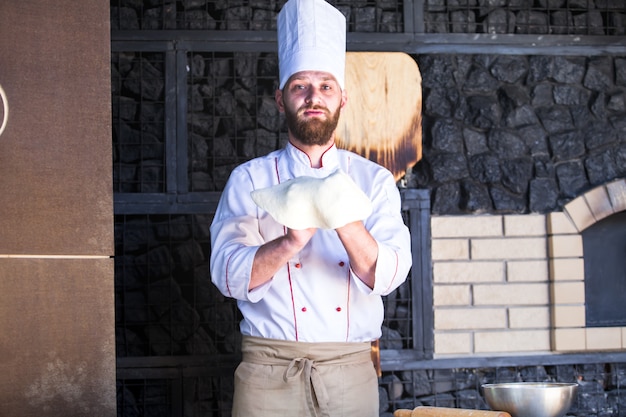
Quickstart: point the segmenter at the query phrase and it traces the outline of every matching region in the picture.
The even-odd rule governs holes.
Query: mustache
[[[304,105],[306,106],[302,106],[299,110],[299,114],[300,113],[311,110],[323,111],[325,113],[330,113],[330,110],[326,107],[319,105]]]

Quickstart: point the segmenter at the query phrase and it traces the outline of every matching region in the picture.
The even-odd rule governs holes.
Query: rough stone
[[[501,55],[496,58],[490,69],[490,73],[498,80],[507,83],[514,83],[525,77],[528,71],[528,63],[526,58],[517,56]]]
[[[589,126],[597,122],[596,118],[590,110],[589,106],[585,105],[574,105],[568,106],[571,115],[574,122],[574,127],[583,130]]]
[[[425,23],[425,29],[426,33],[445,33],[449,32],[448,21],[448,17],[446,13],[428,13],[427,15],[428,17]]]
[[[491,10],[498,7],[503,7],[507,5],[507,0],[478,0],[477,5],[479,6],[480,14],[482,17],[486,14]]]
[[[431,393],[430,384],[430,378],[426,371],[422,370],[418,370],[414,371],[403,371],[401,380],[406,381],[410,381],[411,383],[404,387],[406,388],[408,394],[413,397],[417,397],[430,394]]]
[[[562,195],[569,198],[574,198],[581,192],[589,187],[589,184],[583,164],[581,161],[571,161],[556,166],[556,174],[560,189]]]
[[[450,88],[455,86],[456,84],[453,73],[454,71],[453,59],[447,55],[434,55],[430,56],[426,56],[420,63],[420,68],[422,75],[422,86],[429,88]]]
[[[447,90],[438,88],[430,91],[426,98],[424,102],[424,107],[426,112],[434,116],[445,117],[452,117],[453,111],[453,103],[449,99],[447,95]]]
[[[516,108],[530,103],[530,96],[526,87],[518,84],[506,84],[501,87],[498,91],[500,102],[504,112],[508,112]]]
[[[622,141],[626,138],[626,117],[623,115],[614,115],[609,117],[609,121],[610,123],[616,130],[620,136]]]
[[[586,105],[590,97],[591,93],[587,90],[577,86],[567,85],[558,85],[553,88],[554,101],[556,104],[569,105]]]
[[[555,174],[554,163],[547,156],[543,157],[535,157],[534,162],[534,168],[535,178],[554,178]]]
[[[618,92],[610,95],[607,104],[606,109],[614,113],[622,113],[626,112],[626,93],[622,92]]]
[[[484,22],[484,29],[485,33],[494,34],[501,34],[514,33],[516,20],[515,14],[511,10],[495,9],[488,14]]]
[[[486,154],[482,154],[473,156],[469,159],[469,170],[472,177],[483,183],[499,183],[502,178],[502,172],[500,168],[500,162],[496,155],[484,153]]]
[[[596,122],[589,124],[583,129],[586,148],[592,150],[609,145],[614,144],[617,140],[617,136],[615,130],[605,123]]]
[[[531,103],[534,108],[551,107],[554,103],[553,88],[553,84],[543,83],[537,85],[532,89],[531,96]]]
[[[585,74],[585,59],[580,57],[561,57],[557,56],[554,60],[553,75],[553,79],[557,82],[565,84],[578,84],[582,82]]]
[[[488,188],[484,185],[470,181],[462,181],[461,191],[460,206],[462,210],[472,213],[481,213],[490,212],[493,208]]]
[[[606,108],[606,102],[607,100],[605,92],[601,92],[591,98],[590,103],[590,109],[592,113],[596,118],[601,119],[606,119],[607,115]]]
[[[551,13],[550,17],[552,33],[556,35],[565,35],[569,34],[573,25],[573,18],[572,13],[568,10],[558,10]]]
[[[517,132],[503,129],[493,129],[488,136],[488,142],[489,148],[497,154],[501,159],[510,159],[524,156],[528,154],[527,146]]]
[[[463,143],[462,127],[456,123],[449,119],[441,119],[436,121],[432,129],[432,148],[438,150],[450,153],[460,153],[464,152]]]
[[[590,184],[594,186],[604,184],[617,177],[619,171],[616,165],[615,153],[615,149],[607,149],[607,150],[588,156],[585,160],[585,166],[587,174],[588,175]]]
[[[615,73],[616,84],[619,86],[626,87],[626,58],[616,58],[614,63]]]
[[[549,31],[549,23],[547,14],[540,12],[527,10],[518,11],[516,18],[516,33],[523,34],[547,34]]]
[[[463,154],[461,153],[439,153],[432,156],[431,160],[433,176],[433,180],[437,182],[444,183],[449,181],[458,180],[467,177],[468,174],[467,163]]]
[[[374,7],[359,7],[354,10],[354,30],[358,32],[375,32],[377,19],[376,19],[378,8]]]
[[[472,96],[467,98],[468,110],[468,115],[469,120],[466,120],[467,123],[478,128],[488,129],[498,125],[502,114],[502,111],[496,98],[492,96]]]
[[[549,142],[552,153],[556,161],[565,161],[580,157],[585,154],[585,141],[584,136],[581,131],[576,130],[552,134],[549,137]]]
[[[574,15],[573,18],[574,22],[573,31],[575,34],[594,35],[605,35],[603,18],[601,13],[597,11],[592,11],[588,13],[583,13]]]
[[[555,180],[551,178],[536,178],[531,180],[529,190],[529,207],[531,212],[538,213],[547,213],[555,209],[557,206],[559,191],[558,186]]]
[[[545,81],[552,77],[552,73],[554,64],[554,60],[552,56],[538,55],[534,56],[529,56],[529,69],[528,74],[527,81],[531,83],[536,83],[540,82]]]
[[[548,148],[547,135],[545,130],[537,122],[537,124],[525,126],[518,130],[521,138],[523,139],[531,155],[542,155],[548,153]]]
[[[546,108],[538,108],[536,112],[543,126],[550,134],[570,130],[574,124],[571,114],[568,108],[564,106],[554,106]]]
[[[505,118],[507,127],[518,128],[535,125],[539,123],[539,121],[532,107],[527,105],[516,108],[507,114]]]
[[[608,57],[597,57],[589,60],[587,70],[583,81],[583,85],[590,90],[603,91],[610,89],[613,85],[613,65],[612,60]]]
[[[433,214],[457,214],[460,212],[459,208],[460,196],[461,192],[459,183],[448,183],[436,188],[433,193],[433,199],[432,210]]]
[[[500,165],[502,173],[502,185],[511,191],[516,194],[521,194],[527,192],[528,185],[533,173],[533,165],[530,158],[519,158],[517,159],[501,161]]]
[[[475,15],[473,11],[467,10],[457,10],[450,13],[451,29],[452,27],[451,33],[475,33],[477,25]]]
[[[467,128],[463,128],[463,135],[465,147],[468,156],[472,157],[471,156],[483,153],[488,151],[486,135],[482,132],[473,129]]]
[[[498,82],[485,68],[475,65],[469,70],[467,79],[463,87],[465,91],[472,93],[490,93],[498,88]]]
[[[501,187],[494,186],[490,188],[490,193],[493,201],[494,207],[499,213],[525,213],[527,210],[527,205],[525,196],[517,195]]]

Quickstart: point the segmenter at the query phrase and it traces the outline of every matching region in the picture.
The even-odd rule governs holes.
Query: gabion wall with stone
[[[423,158],[406,178],[409,187],[431,189],[433,198],[431,211],[435,214],[484,213],[546,213],[560,210],[565,203],[589,189],[626,175],[626,58],[609,56],[587,57],[550,56],[462,55],[426,55],[416,57],[423,79]]]
[[[481,393],[481,385],[486,383],[527,382],[578,382],[577,395],[566,415],[579,417],[600,416],[626,416],[626,400],[623,393],[626,382],[626,365],[611,363],[595,364],[577,365],[573,364],[483,367],[471,369],[465,368],[428,369],[387,373],[383,377],[379,386],[380,396],[380,417],[391,417],[396,409],[411,409],[417,406],[432,406],[490,410]]]
[[[424,0],[425,18],[425,29],[427,33],[478,33],[501,34],[544,34],[563,35],[567,34],[590,35],[625,35],[626,17],[622,0],[498,0],[466,0],[462,1]]]

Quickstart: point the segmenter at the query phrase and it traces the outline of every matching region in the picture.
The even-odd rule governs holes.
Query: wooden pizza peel
[[[348,101],[342,112],[336,134],[337,147],[352,151],[378,163],[391,171],[396,181],[403,177],[407,169],[422,158],[422,121],[421,112],[422,104],[421,77],[417,64],[413,58],[403,52],[348,52],[346,59],[345,88],[348,95]]]

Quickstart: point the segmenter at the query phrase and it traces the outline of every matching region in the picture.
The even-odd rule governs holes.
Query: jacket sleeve
[[[363,289],[378,295],[387,295],[403,283],[406,279],[412,264],[410,231],[403,221],[401,210],[401,197],[392,175],[387,171],[381,171],[373,180],[370,197],[373,204],[373,212],[365,221],[365,225],[378,244],[378,254],[374,289],[370,289],[363,284]]]
[[[221,196],[211,227],[211,251],[210,268],[212,281],[225,296],[241,300],[258,301],[264,292],[263,286],[251,292],[248,291],[253,261],[257,250],[264,243],[259,231],[256,206],[250,196],[250,191],[254,188],[248,172],[236,168],[232,173]]]

